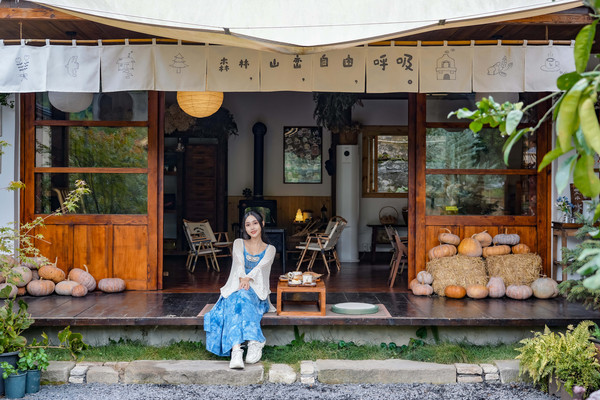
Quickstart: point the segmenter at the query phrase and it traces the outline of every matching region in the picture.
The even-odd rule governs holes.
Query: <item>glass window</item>
[[[506,138],[501,136],[496,129],[483,129],[477,134],[468,129],[434,128],[428,128],[426,142],[426,168],[431,169],[536,169],[536,144],[535,135],[524,138],[514,145],[509,158],[508,167],[503,160],[503,148]]]
[[[391,129],[366,127],[363,133],[363,158],[366,162],[363,169],[363,195],[375,197],[379,195],[395,195],[399,197],[406,197],[408,190],[408,137],[405,129],[400,129],[401,134],[388,134],[399,128],[390,126]]]
[[[99,173],[35,173],[35,180],[36,189],[35,212],[39,214],[48,214],[60,207],[67,193],[75,188],[75,180],[84,180],[89,186],[91,193],[83,197],[83,204],[80,204],[76,213],[81,214],[147,214],[147,174],[131,174],[121,173],[117,174]]]
[[[36,131],[36,167],[115,167],[146,168],[148,159],[148,129],[144,127],[92,127],[70,126],[37,126]]]
[[[50,97],[48,92],[36,93],[36,120],[59,120],[82,121],[148,121],[148,99],[147,92],[139,91],[127,92],[96,93],[92,96],[78,93],[59,93],[60,98]],[[75,112],[65,112],[58,108],[66,109],[65,104],[75,108],[84,107],[83,111]]]
[[[461,175],[448,173],[450,174],[430,174],[426,176],[426,215],[535,215],[536,197],[536,175]]]

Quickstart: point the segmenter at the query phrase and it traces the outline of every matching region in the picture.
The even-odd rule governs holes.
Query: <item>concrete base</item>
[[[72,326],[71,330],[82,334],[86,343],[95,346],[108,344],[112,340],[118,341],[120,339],[138,340],[150,345],[163,345],[180,341],[200,341],[205,342],[206,337],[202,326],[163,326],[85,327]],[[300,333],[305,333],[305,341],[317,340],[337,342],[341,340],[358,344],[376,344],[393,342],[399,345],[408,344],[411,338],[415,338],[418,327],[380,326],[367,326],[331,325],[329,326],[299,326]],[[531,331],[540,330],[535,327],[438,327],[440,340],[452,342],[466,342],[478,345],[509,343],[514,343],[526,337],[531,337]],[[294,338],[294,326],[264,326],[263,329],[268,345],[284,345],[290,343]],[[28,339],[39,338],[42,332],[46,332],[50,338],[56,340],[57,334],[62,328],[49,327],[29,328],[27,334]]]

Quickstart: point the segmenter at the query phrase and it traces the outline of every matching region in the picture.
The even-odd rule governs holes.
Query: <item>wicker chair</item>
[[[189,272],[194,272],[198,257],[202,255],[205,259],[207,270],[211,267],[217,271],[221,271],[220,270],[217,258],[217,253],[222,251],[214,248],[212,239],[205,234],[204,228],[205,224],[204,221],[200,222],[193,222],[183,219],[183,228],[189,247],[188,255],[186,261],[186,267]]]
[[[318,233],[310,235],[307,238],[306,244],[297,246],[297,249],[302,250],[300,258],[297,264],[296,270],[299,270],[303,262],[309,262],[307,270],[312,270],[313,265],[318,254],[320,253],[328,273],[330,273],[329,264],[330,262],[334,261],[338,270],[340,270],[340,264],[336,250],[336,244],[343,230],[347,223],[345,219],[337,216],[338,220],[332,225],[328,234],[323,233],[321,234]],[[310,259],[307,256],[307,252],[312,252]]]

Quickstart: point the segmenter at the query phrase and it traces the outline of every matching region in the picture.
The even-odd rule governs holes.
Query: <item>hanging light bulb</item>
[[[189,92],[181,91],[177,93],[177,101],[182,110],[186,113],[194,117],[199,118],[207,117],[218,111],[222,104],[223,100],[223,92],[217,92],[206,91],[202,92]]]
[[[74,112],[79,112],[87,109],[91,104],[93,100],[93,93],[65,92],[48,92],[48,97],[51,104],[58,110],[69,113]]]

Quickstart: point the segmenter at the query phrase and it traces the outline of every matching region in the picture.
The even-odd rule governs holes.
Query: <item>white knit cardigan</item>
[[[261,300],[269,300],[269,312],[274,312],[276,308],[270,303],[269,294],[271,293],[269,285],[269,277],[276,250],[274,246],[268,245],[264,255],[260,262],[247,275],[245,272],[244,247],[244,243],[243,239],[236,239],[233,244],[232,259],[232,264],[230,273],[227,282],[220,290],[222,296],[226,298],[239,289],[240,282],[240,278],[247,277],[251,278],[249,285]]]

